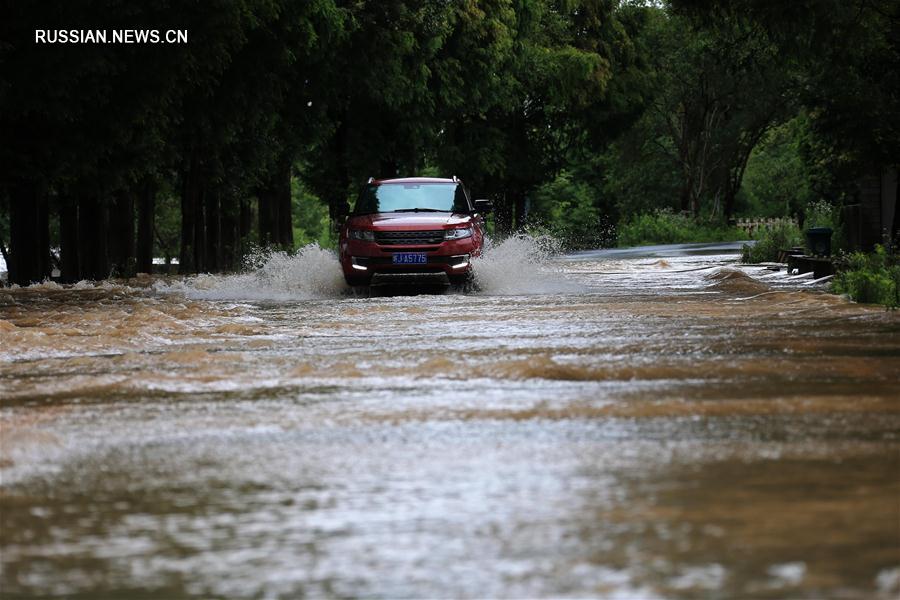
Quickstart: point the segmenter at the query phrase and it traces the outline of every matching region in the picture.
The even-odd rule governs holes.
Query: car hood
[[[391,230],[414,229],[418,230],[437,229],[469,224],[472,220],[471,216],[459,213],[439,212],[403,212],[399,213],[381,213],[352,216],[348,224],[353,228],[358,228],[380,230]]]

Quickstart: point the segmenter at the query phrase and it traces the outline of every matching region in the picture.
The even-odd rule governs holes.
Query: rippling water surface
[[[594,252],[550,258],[541,243],[514,238],[491,249],[479,266],[479,289],[417,295],[365,294],[344,288],[332,253],[311,247],[294,256],[277,255],[242,275],[0,290],[0,596],[259,596],[733,598],[804,597],[895,598],[900,591],[900,323],[898,313],[857,305],[760,268],[738,267],[729,246]]]

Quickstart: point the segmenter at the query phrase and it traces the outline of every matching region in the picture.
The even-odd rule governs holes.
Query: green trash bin
[[[807,246],[811,254],[815,256],[821,256],[826,257],[831,255],[831,241],[833,230],[827,227],[817,227],[806,230]]]

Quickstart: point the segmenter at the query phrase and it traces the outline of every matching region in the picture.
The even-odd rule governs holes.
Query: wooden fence
[[[736,226],[741,229],[747,232],[751,237],[755,238],[757,233],[762,230],[770,229],[784,222],[788,222],[798,226],[798,222],[796,218],[742,218],[736,220]]]

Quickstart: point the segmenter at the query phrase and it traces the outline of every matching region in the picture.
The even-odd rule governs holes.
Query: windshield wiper
[[[420,208],[410,208],[398,209],[390,212],[451,212],[444,210],[440,209],[426,208]]]

